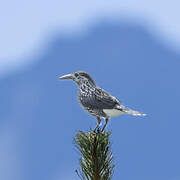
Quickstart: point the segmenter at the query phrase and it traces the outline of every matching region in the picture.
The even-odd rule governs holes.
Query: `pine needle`
[[[112,153],[110,150],[110,143],[109,138],[111,133],[109,132],[105,132],[97,131],[99,132],[90,131],[85,133],[81,131],[76,134],[75,141],[76,146],[82,156],[80,159],[80,162],[81,170],[78,171],[76,170],[77,175],[79,176],[81,180],[110,180],[112,176],[113,172],[114,165],[112,163],[113,158]]]

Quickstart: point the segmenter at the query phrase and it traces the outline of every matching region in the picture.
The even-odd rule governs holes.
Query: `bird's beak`
[[[72,80],[74,76],[71,74],[66,74],[68,75],[64,75],[60,77],[59,76],[59,80],[66,80],[71,79]]]

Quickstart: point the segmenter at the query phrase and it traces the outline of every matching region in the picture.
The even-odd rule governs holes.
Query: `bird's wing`
[[[120,105],[120,103],[116,98],[112,96],[102,89],[96,87],[95,92],[94,90],[93,95],[89,96],[88,96],[85,98],[83,98],[82,103],[84,106],[89,107],[95,109],[112,109],[116,107],[118,105]]]

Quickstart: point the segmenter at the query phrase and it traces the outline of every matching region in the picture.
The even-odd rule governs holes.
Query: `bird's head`
[[[87,72],[83,71],[77,71],[71,74],[64,75],[58,78],[61,80],[69,80],[69,79],[74,81],[75,82],[79,85],[86,83],[89,83],[93,86],[95,86],[95,82],[94,81]]]

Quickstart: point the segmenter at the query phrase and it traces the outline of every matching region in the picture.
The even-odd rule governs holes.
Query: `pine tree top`
[[[112,153],[110,149],[110,142],[109,138],[111,133],[110,132],[106,132],[96,131],[98,132],[91,131],[84,133],[86,132],[79,131],[76,135],[75,140],[76,146],[80,152],[82,156],[80,159],[80,163],[81,169],[80,171],[76,171],[81,180],[110,180],[112,176],[113,172],[114,165],[112,163],[113,158]]]

